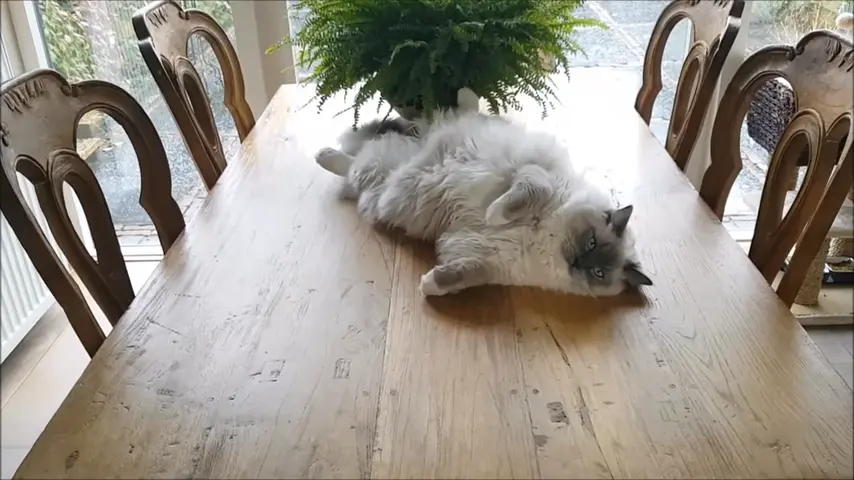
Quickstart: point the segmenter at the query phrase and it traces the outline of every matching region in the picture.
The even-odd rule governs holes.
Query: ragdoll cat
[[[485,284],[533,286],[556,291],[595,296],[617,295],[626,289],[652,284],[635,259],[632,237],[627,225],[633,210],[631,206],[614,209],[608,197],[572,169],[565,152],[550,135],[530,131],[504,118],[477,113],[477,97],[468,89],[459,91],[459,109],[438,113],[432,122],[402,120],[375,122],[341,136],[342,150],[324,148],[315,155],[319,166],[346,179],[345,195],[358,200],[358,211],[370,222],[403,229],[408,236],[436,242],[438,265],[421,277],[420,291],[425,295],[442,295]]]

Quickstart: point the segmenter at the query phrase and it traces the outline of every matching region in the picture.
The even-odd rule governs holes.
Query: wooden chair
[[[2,164],[2,211],[48,288],[66,312],[72,326],[90,355],[94,355],[105,337],[80,291],[46,238],[22,195],[17,174],[21,174],[33,184],[37,198],[55,241],[110,322],[115,325],[133,300],[134,294],[108,207],[100,186],[90,167],[78,156],[76,141],[77,124],[85,113],[97,109],[112,116],[125,130],[137,154],[141,177],[140,203],[154,222],[164,253],[172,245],[185,226],[181,211],[171,195],[171,175],[164,148],[151,121],[142,108],[127,92],[112,84],[95,80],[70,85],[58,72],[44,69],[31,72],[5,83],[0,91],[0,119],[0,160]],[[65,182],[75,191],[85,213],[98,259],[92,258],[74,228],[63,194]]]
[[[667,40],[676,24],[685,17],[691,21],[693,41],[680,73],[666,138],[665,147],[681,170],[685,170],[688,160],[701,128],[703,119],[710,104],[723,66],[740,28],[744,0],[674,0],[664,10],[657,21],[645,54],[642,85],[636,99],[635,108],[646,123],[650,123],[654,103],[662,87],[661,66]]]
[[[726,201],[742,165],[740,146],[741,127],[752,97],[764,81],[774,77],[785,77],[795,92],[796,112],[783,134],[771,158],[762,194],[749,257],[770,284],[780,270],[791,249],[797,244],[793,257],[777,289],[778,295],[790,307],[812,261],[816,256],[854,180],[854,168],[851,131],[854,84],[854,48],[851,41],[829,31],[814,31],[803,37],[796,46],[769,46],[750,56],[740,67],[724,93],[713,128],[711,147],[711,163],[702,180],[700,194],[719,218],[723,217]],[[799,191],[787,197],[787,183],[797,165],[798,159],[805,147],[810,153],[805,179]],[[839,144],[847,135],[847,140],[840,155]]]
[[[241,143],[256,124],[254,116],[245,98],[244,80],[238,57],[224,30],[207,13],[194,9],[184,10],[172,0],[151,3],[134,14],[132,21],[141,54],[165,99],[178,125],[185,142],[208,189],[212,188],[226,166],[226,159],[205,88],[197,71],[188,58],[188,45],[192,34],[198,34],[210,43],[222,70],[225,87],[224,102],[234,121]]]

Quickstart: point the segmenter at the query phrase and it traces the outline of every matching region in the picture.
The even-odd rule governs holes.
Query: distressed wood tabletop
[[[668,478],[852,477],[852,393],[703,202],[634,111],[630,99],[610,95],[612,74],[581,71],[560,89],[563,106],[541,121],[538,109],[523,112],[533,124],[559,134],[580,166],[624,203],[635,204],[633,220],[641,261],[655,283],[642,294],[595,300],[517,288],[482,288],[427,302],[418,292],[419,277],[433,265],[432,248],[370,227],[357,216],[353,205],[336,199],[337,179],[313,164],[312,153],[331,143],[353,119],[330,104],[323,114],[304,106],[311,92],[291,85],[281,88],[209,196],[79,380],[18,471],[17,478],[368,478],[541,478]]]

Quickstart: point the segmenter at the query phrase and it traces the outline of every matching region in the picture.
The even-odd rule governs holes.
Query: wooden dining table
[[[544,119],[529,107],[514,115],[534,129],[551,130],[568,149],[575,164],[622,203],[634,205],[633,227],[640,261],[655,284],[637,293],[608,298],[579,297],[523,288],[481,287],[446,297],[426,299],[419,294],[419,278],[435,263],[432,246],[366,224],[350,202],[337,197],[339,180],[313,163],[313,152],[331,144],[353,120],[349,113],[336,117],[335,100],[321,112],[309,104],[310,87],[282,86],[179,240],[171,248],[56,413],[17,472],[17,478],[599,478],[852,478],[852,393],[632,108],[631,95],[617,95],[617,74],[601,69],[581,69],[559,88],[561,104]]]

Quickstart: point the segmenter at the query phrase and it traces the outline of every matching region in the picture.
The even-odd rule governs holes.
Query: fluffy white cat
[[[468,89],[459,92],[459,109],[437,114],[432,122],[396,120],[375,122],[344,134],[341,139],[342,149],[324,148],[315,155],[319,166],[346,179],[345,195],[358,201],[358,210],[368,221],[402,229],[409,236],[435,242],[439,264],[421,277],[420,291],[425,295],[442,295],[485,284],[533,286],[556,291],[595,296],[616,295],[628,288],[653,284],[641,271],[635,256],[632,237],[627,226],[633,207],[614,208],[608,197],[573,170],[566,153],[550,135],[534,132],[504,118],[477,113],[477,97]]]

